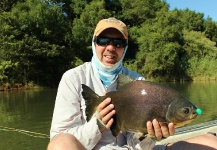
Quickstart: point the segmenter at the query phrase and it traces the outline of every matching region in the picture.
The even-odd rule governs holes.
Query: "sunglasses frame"
[[[114,38],[102,36],[96,36],[94,37],[94,41],[97,45],[101,46],[105,46],[109,45],[109,44],[111,41],[113,45],[118,48],[125,48],[127,45],[127,40],[120,38]],[[108,39],[106,42],[106,44],[103,44],[98,41],[101,39],[105,39],[103,40]],[[116,44],[117,39],[119,42],[117,43]],[[122,43],[120,44],[120,40]]]

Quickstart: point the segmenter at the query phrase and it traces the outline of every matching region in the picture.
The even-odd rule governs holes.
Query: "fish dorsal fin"
[[[129,76],[123,74],[119,74],[117,80],[117,89],[121,88],[122,86],[130,82],[134,81],[134,79]]]

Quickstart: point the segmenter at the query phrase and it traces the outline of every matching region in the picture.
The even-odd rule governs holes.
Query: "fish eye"
[[[188,108],[184,108],[183,111],[186,115],[187,114],[190,112]]]

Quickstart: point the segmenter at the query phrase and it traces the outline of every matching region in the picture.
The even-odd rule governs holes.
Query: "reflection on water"
[[[50,124],[51,122],[54,104],[56,93],[56,89],[44,89],[42,90],[28,90],[10,91],[0,92],[0,138],[0,149],[7,150],[45,150],[48,143],[50,139],[45,135],[49,135]],[[217,119],[217,110],[215,107],[217,99],[217,82],[195,82],[191,83],[165,83],[174,88],[203,110],[203,114],[196,119],[190,124],[196,124],[207,121]],[[40,133],[43,136],[39,137]]]
[[[45,150],[50,138],[35,138],[39,135],[37,133],[47,134],[48,136],[51,121],[54,104],[56,93],[56,89],[37,90],[30,90],[8,91],[0,92],[0,121],[1,119],[0,128],[0,134],[1,138],[0,143],[0,149],[11,150]],[[16,129],[20,129],[20,130],[16,132]],[[36,134],[31,133],[36,131]],[[31,131],[33,132],[26,132]]]
[[[192,122],[191,124],[195,124],[203,122],[217,119],[217,109],[215,108],[217,100],[217,82],[215,81],[200,81],[196,82],[178,83],[167,83],[167,85],[168,85],[179,91],[182,94],[191,101],[198,107],[202,109],[203,111],[202,115]]]

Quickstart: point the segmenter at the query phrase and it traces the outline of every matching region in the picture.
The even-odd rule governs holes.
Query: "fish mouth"
[[[181,127],[186,125],[187,124],[191,123],[195,118],[193,118],[182,122],[176,123],[174,123],[175,128]]]
[[[168,118],[168,116],[166,116],[167,122],[170,122],[174,124],[175,128],[181,127],[185,125],[190,123],[198,117],[198,116],[195,112],[195,115],[193,112],[193,114],[184,120],[180,120],[175,118]]]
[[[193,120],[199,116],[196,114],[194,114],[191,118],[190,116],[191,119],[189,120]]]

